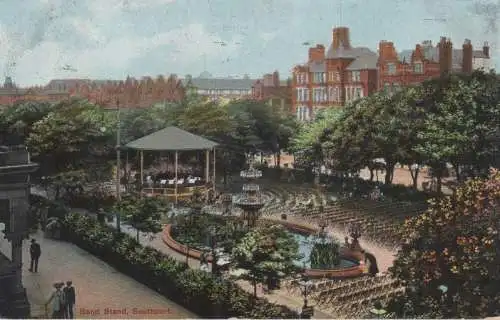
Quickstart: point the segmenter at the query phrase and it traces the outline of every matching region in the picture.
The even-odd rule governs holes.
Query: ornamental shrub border
[[[209,273],[198,270],[194,270],[153,248],[139,244],[135,239],[108,226],[102,225],[90,216],[72,213],[67,215],[63,221],[63,227],[62,238],[73,243],[104,261],[123,273],[135,279],[196,314],[205,318],[229,318],[233,317],[244,318],[299,318],[299,314],[285,306],[273,304],[262,298],[255,298],[231,281],[215,277]]]

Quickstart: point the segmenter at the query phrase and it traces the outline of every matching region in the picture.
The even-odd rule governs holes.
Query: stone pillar
[[[23,198],[16,198],[10,199],[11,232],[6,237],[11,243],[11,260],[13,269],[9,281],[8,295],[9,313],[7,316],[11,318],[30,318],[30,305],[26,295],[26,291],[22,283],[22,269],[23,263],[22,259],[23,247],[23,239],[27,237],[28,233],[26,223],[26,216],[28,209],[27,197]]]

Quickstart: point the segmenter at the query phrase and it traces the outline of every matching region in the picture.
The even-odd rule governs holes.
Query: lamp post
[[[310,288],[312,287],[313,283],[308,277],[306,274],[303,274],[301,279],[298,283],[300,287],[302,296],[303,296],[303,303],[304,303],[302,307],[301,318],[308,319],[309,319],[313,316],[314,312],[313,308],[308,306],[308,296],[310,293]]]
[[[210,241],[212,260],[212,268],[211,270],[212,274],[217,275],[218,273],[218,263],[216,247],[217,236],[218,236],[216,227],[215,226],[211,226],[209,230],[210,237]]]
[[[121,145],[121,121],[120,106],[119,99],[117,96],[116,100],[117,116],[117,122],[116,145],[116,196],[117,202],[121,202],[121,182],[120,180],[121,176],[120,172],[121,168],[121,149],[120,151]],[[120,233],[121,225],[121,216],[120,212],[117,212],[116,217],[116,228]]]

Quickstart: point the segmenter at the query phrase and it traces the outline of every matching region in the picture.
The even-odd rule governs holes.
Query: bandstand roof
[[[214,148],[218,145],[217,143],[173,126],[170,126],[138,139],[128,143],[125,147],[130,149],[160,151],[164,150],[169,151],[205,150]]]

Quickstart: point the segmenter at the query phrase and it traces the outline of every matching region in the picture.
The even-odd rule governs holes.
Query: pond
[[[210,250],[210,237],[200,230],[206,230],[212,226],[216,226],[220,227],[226,224],[226,218],[221,216],[209,215],[205,215],[191,216],[193,221],[189,222],[189,220],[184,219],[182,214],[179,221],[172,230],[172,237],[181,243],[188,243],[191,248],[203,251]],[[311,254],[315,245],[319,240],[316,235],[310,235],[289,230],[288,232],[296,241],[299,247],[299,253],[302,257],[295,262],[298,267],[302,267],[311,268]],[[329,260],[330,252],[339,252],[337,247],[335,251],[328,248],[323,248],[320,257],[327,257],[325,258],[319,258],[324,261],[319,265],[316,259],[316,269],[342,269],[357,266],[356,262],[334,255],[334,260]],[[238,239],[244,236],[245,230],[232,230],[225,230],[225,234],[232,239]],[[224,231],[223,227],[220,231]],[[338,243],[334,239],[333,242]],[[323,265],[323,267],[318,266]]]
[[[310,260],[309,258],[311,254],[315,241],[317,241],[314,235],[310,235],[289,231],[289,232],[294,238],[297,242],[299,246],[299,252],[302,257],[301,259],[296,261],[297,265],[301,267],[305,265],[308,268],[310,268]],[[333,268],[347,268],[354,267],[358,265],[356,262],[349,260],[341,258],[339,264]]]

